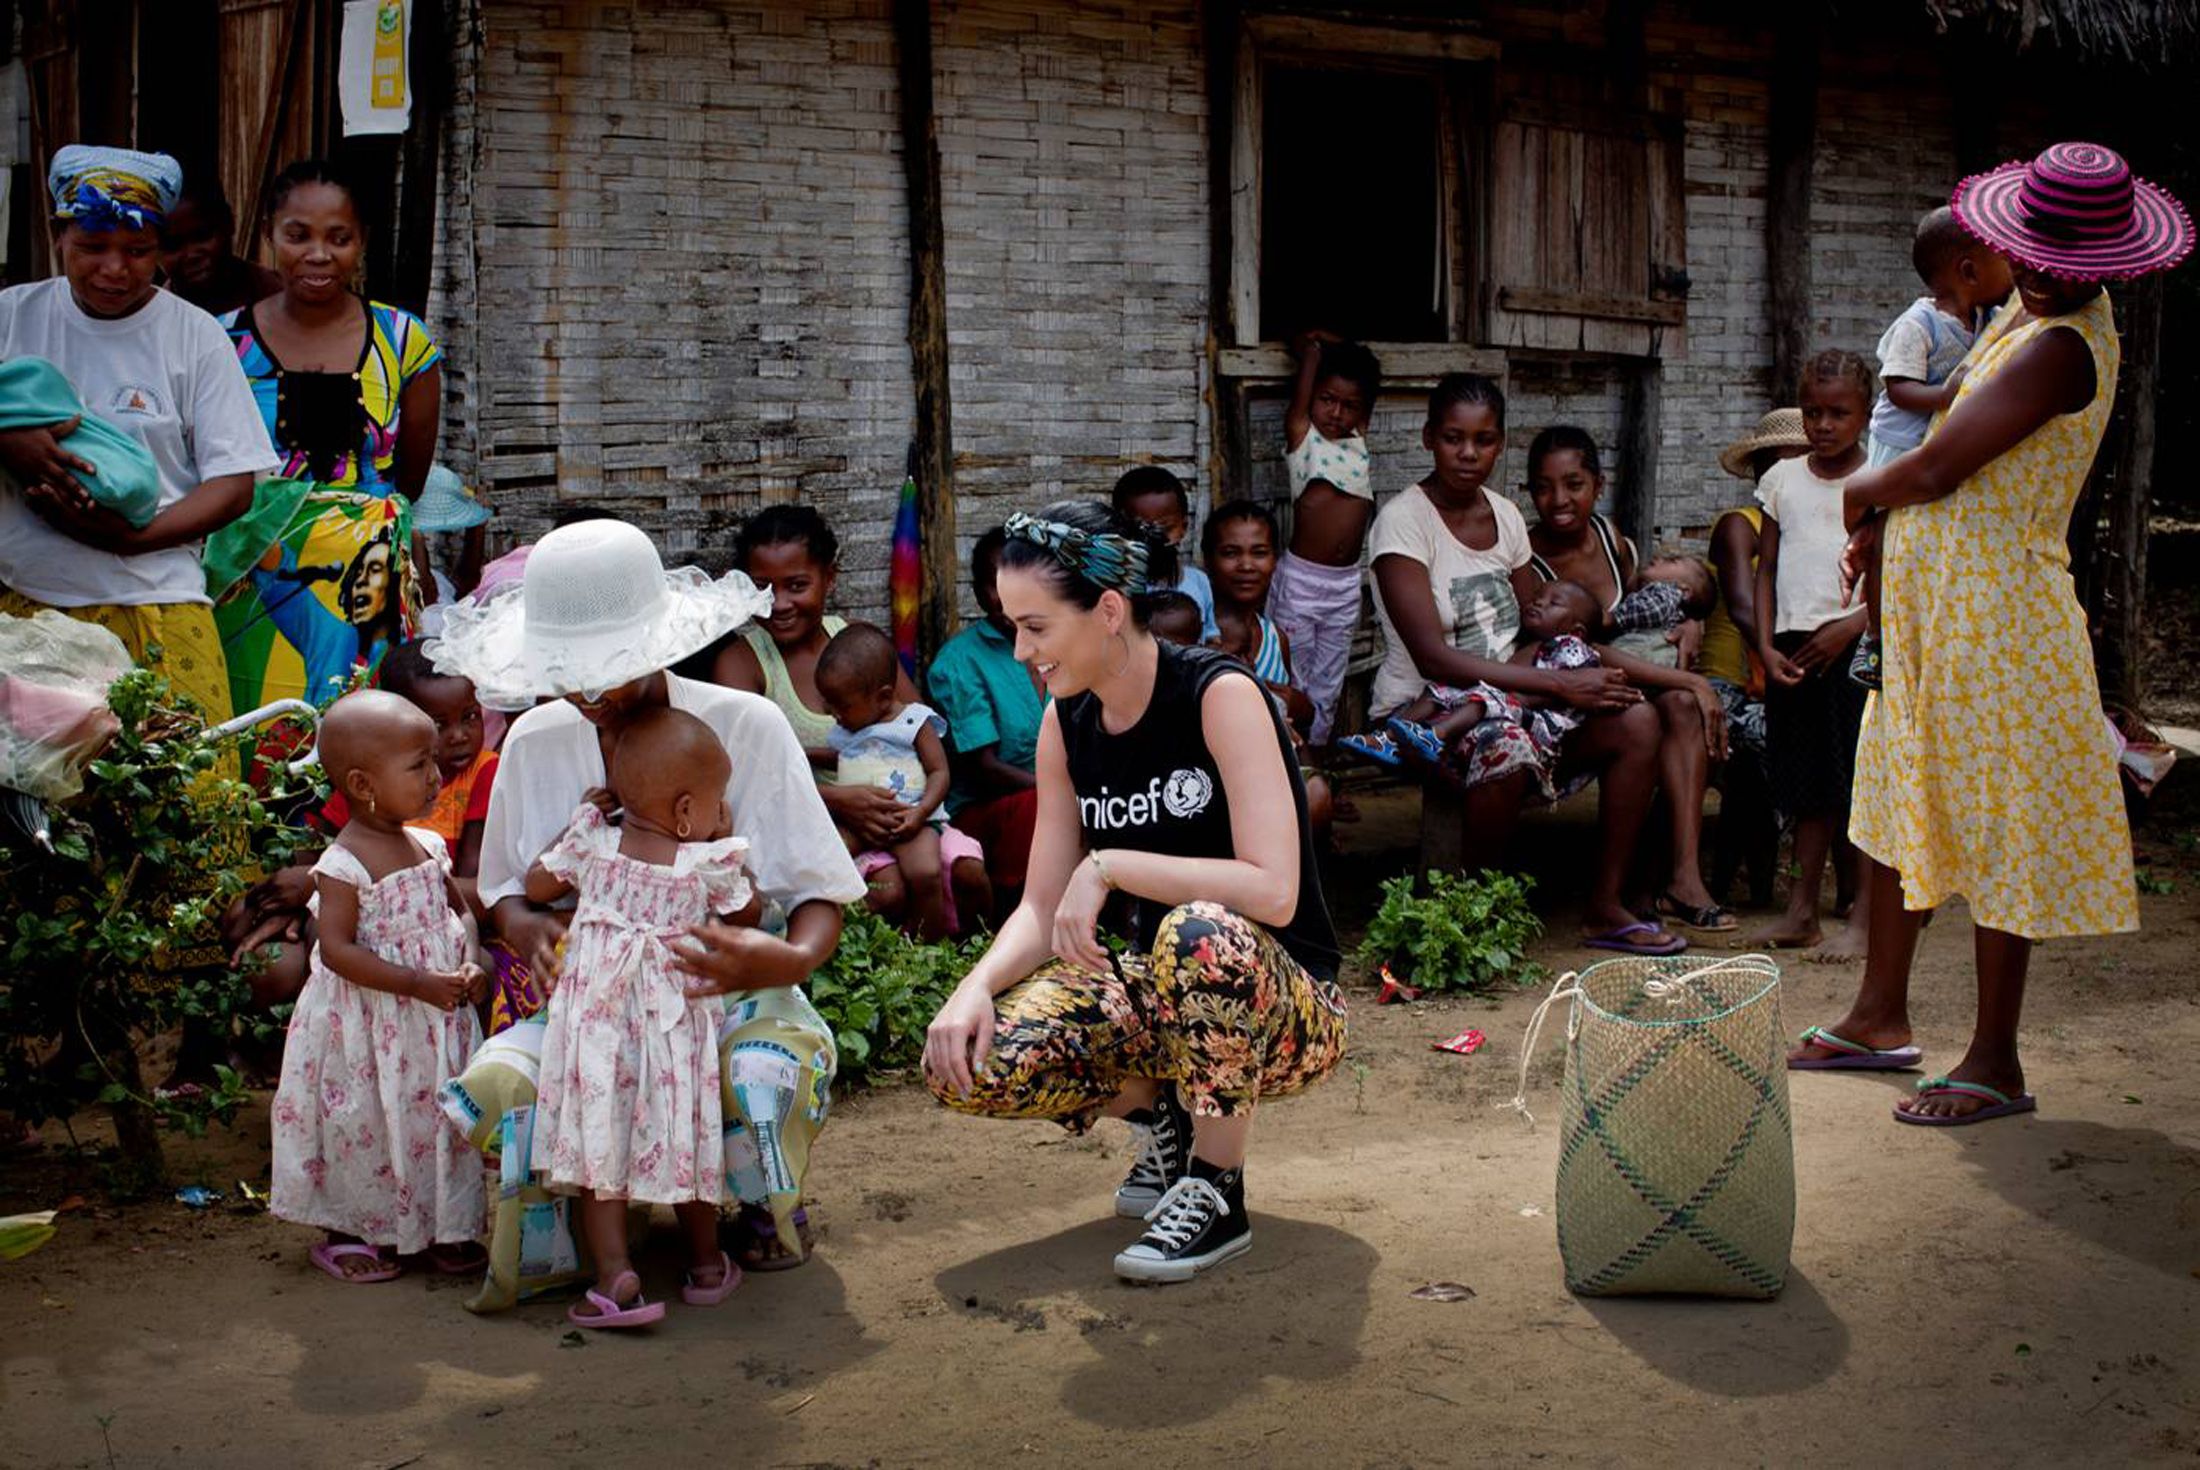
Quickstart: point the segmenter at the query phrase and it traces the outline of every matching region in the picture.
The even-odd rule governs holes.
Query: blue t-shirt
[[[987,620],[962,629],[941,648],[931,663],[926,682],[932,703],[947,720],[952,747],[965,754],[994,745],[999,760],[1028,772],[1035,768],[1036,746],[1045,700],[1026,667],[1014,658],[1012,638]],[[959,778],[951,788],[948,805],[952,812],[990,796]]]

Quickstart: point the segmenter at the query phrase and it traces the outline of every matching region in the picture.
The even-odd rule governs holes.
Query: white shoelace
[[[1157,1243],[1168,1251],[1177,1251],[1205,1230],[1213,1221],[1230,1214],[1230,1206],[1219,1190],[1206,1180],[1187,1175],[1173,1184],[1144,1218],[1150,1226],[1142,1243]]]
[[[1155,1124],[1132,1124],[1136,1134],[1137,1148],[1129,1175],[1125,1182],[1126,1187],[1148,1187],[1166,1191],[1171,1182],[1169,1173],[1170,1155],[1174,1152],[1176,1123],[1172,1115],[1157,1111]],[[1161,1135],[1163,1128],[1167,1128],[1171,1136],[1169,1145],[1164,1145]]]

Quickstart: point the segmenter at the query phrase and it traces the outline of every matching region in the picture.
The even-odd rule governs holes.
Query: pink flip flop
[[[635,1296],[632,1306],[622,1306],[615,1296],[608,1296],[593,1289],[585,1291],[585,1304],[594,1308],[593,1312],[584,1313],[579,1303],[568,1310],[568,1319],[577,1326],[595,1329],[632,1329],[659,1322],[665,1314],[664,1304],[648,1302],[640,1293],[639,1279],[632,1271],[622,1273],[612,1282],[614,1294],[630,1280],[635,1284]]]
[[[323,1242],[309,1248],[309,1259],[314,1266],[344,1284],[375,1284],[395,1279],[403,1274],[402,1267],[392,1262],[387,1262],[374,1247],[357,1242]],[[369,1272],[347,1273],[341,1264],[345,1259],[372,1258],[381,1264],[379,1269]]]
[[[707,1287],[696,1284],[692,1272],[688,1273],[681,1292],[682,1300],[689,1305],[706,1307],[718,1305],[728,1298],[741,1283],[743,1276],[741,1268],[735,1264],[727,1253],[720,1251],[723,1277],[717,1285]]]
[[[1897,1107],[1892,1112],[1896,1122],[1924,1127],[1955,1127],[1972,1125],[2036,1110],[2036,1099],[2030,1094],[2010,1095],[1990,1086],[1946,1077],[1935,1077],[1919,1082],[1916,1092],[1917,1097],[1938,1096],[1966,1096],[1980,1100],[1985,1105],[1967,1114],[1942,1116],[1917,1115]]]

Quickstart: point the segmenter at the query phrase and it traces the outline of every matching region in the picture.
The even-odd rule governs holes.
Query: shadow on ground
[[[1273,1378],[1315,1383],[1333,1381],[1358,1363],[1377,1251],[1366,1241],[1329,1226],[1265,1214],[1254,1215],[1255,1249],[1227,1269],[1191,1283],[1158,1288],[1129,1287],[1112,1275],[1111,1258],[1134,1235],[1123,1221],[1099,1220],[952,1267],[935,1278],[942,1295],[955,1311],[1000,1318],[1026,1330],[1060,1323],[1081,1332],[1093,1355],[1063,1379],[1059,1395],[1064,1408],[1090,1424],[1124,1429],[1196,1422],[1217,1415]]]

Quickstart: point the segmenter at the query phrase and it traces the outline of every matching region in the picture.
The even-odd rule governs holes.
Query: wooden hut
[[[1962,174],[2062,135],[2099,136],[2174,183],[2194,169],[2164,63],[2195,42],[2189,0],[1854,0],[1839,7],[1637,0],[1353,6],[1217,0],[412,0],[414,71],[424,99],[413,134],[361,154],[380,169],[375,289],[428,308],[448,351],[445,457],[487,490],[510,536],[532,535],[564,501],[613,504],[680,552],[709,549],[760,502],[816,502],[844,533],[849,610],[882,613],[892,505],[912,466],[926,511],[927,627],[936,638],[957,616],[960,548],[1016,505],[1104,489],[1127,464],[1165,463],[1203,499],[1283,495],[1281,404],[1289,332],[1319,322],[1373,341],[1390,379],[1371,432],[1379,487],[1391,494],[1421,474],[1418,389],[1461,367],[1504,378],[1516,444],[1550,422],[1579,422],[1608,447],[1611,511],[1641,540],[1689,538],[1740,491],[1716,469],[1716,450],[1789,392],[1801,355],[1825,344],[1863,350],[1918,289],[1906,259],[1909,230]],[[173,146],[249,210],[270,172],[297,151],[344,147],[328,99],[333,0],[25,0],[15,7],[39,150],[72,135]],[[2131,296],[2129,400],[2101,509],[2114,555],[2084,566],[2127,624],[2136,614],[2160,292]]]

